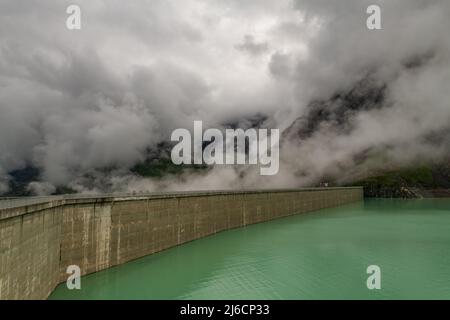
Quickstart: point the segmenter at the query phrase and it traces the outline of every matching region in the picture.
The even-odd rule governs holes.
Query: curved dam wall
[[[68,265],[79,265],[83,275],[98,271],[184,243],[226,230],[296,214],[332,207],[362,200],[363,196],[363,188],[327,188],[318,189],[228,192],[199,192],[166,194],[82,197],[66,196],[28,200],[23,203],[18,199],[11,200],[14,204],[2,207],[0,202],[0,299],[46,299],[59,282],[65,282],[68,276],[66,272]]]

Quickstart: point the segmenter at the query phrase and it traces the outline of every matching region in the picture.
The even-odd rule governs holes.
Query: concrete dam
[[[234,191],[168,193],[161,194],[111,195],[84,196],[76,195],[24,198],[11,198],[0,200],[0,299],[46,299],[60,282],[66,282],[68,275],[66,271],[69,265],[78,265],[83,276],[222,231],[293,215],[346,204],[363,200],[363,188],[322,188],[287,190]]]

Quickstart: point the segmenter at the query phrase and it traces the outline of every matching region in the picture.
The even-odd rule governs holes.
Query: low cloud
[[[267,52],[269,50],[269,46],[267,42],[259,42],[251,35],[245,35],[242,43],[237,45],[236,46],[237,49],[242,51],[247,52],[251,55],[256,56],[260,55]]]
[[[263,1],[184,1],[140,0],[126,6],[119,0],[79,2],[83,15],[81,31],[70,31],[65,28],[65,8],[73,2],[45,0],[35,4],[24,0],[6,0],[0,6],[0,194],[7,190],[11,172],[31,166],[39,169],[42,181],[34,181],[29,187],[35,194],[50,193],[58,186],[68,186],[80,192],[186,189],[206,189],[301,186],[313,184],[326,175],[345,181],[368,174],[387,166],[404,166],[423,161],[443,161],[449,154],[450,93],[447,88],[450,78],[449,2],[416,0],[380,1],[357,0],[339,1],[301,0]],[[281,153],[280,173],[274,177],[260,177],[253,168],[215,168],[202,172],[187,172],[180,176],[168,176],[163,179],[141,179],[128,170],[147,157],[149,150],[157,150],[160,143],[169,140],[171,131],[178,127],[191,128],[194,120],[201,120],[210,127],[221,127],[230,122],[246,123],[258,114],[257,126],[285,129]],[[367,102],[372,105],[353,109],[336,99],[358,89],[365,77],[384,87],[383,100]],[[366,7],[378,3],[382,9],[382,30],[371,31],[366,28]],[[307,135],[297,135],[305,130],[319,107],[327,114]]]

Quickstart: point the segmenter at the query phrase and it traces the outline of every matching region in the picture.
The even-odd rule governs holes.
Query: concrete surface
[[[0,200],[0,299],[46,299],[57,285],[67,279],[66,269],[70,265],[79,265],[83,275],[91,273],[225,230],[301,213],[332,207],[362,200],[363,196],[363,188],[327,188],[323,189],[240,191],[195,192],[136,195],[62,196]]]

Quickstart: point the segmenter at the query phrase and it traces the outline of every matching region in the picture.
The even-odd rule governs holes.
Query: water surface
[[[82,289],[69,291],[64,284],[59,286],[52,295],[50,299],[450,299],[450,199],[430,200],[373,200],[286,218],[224,232],[124,264],[116,267],[83,277],[81,281]],[[368,290],[366,268],[370,265],[378,265],[381,269],[381,290]]]

